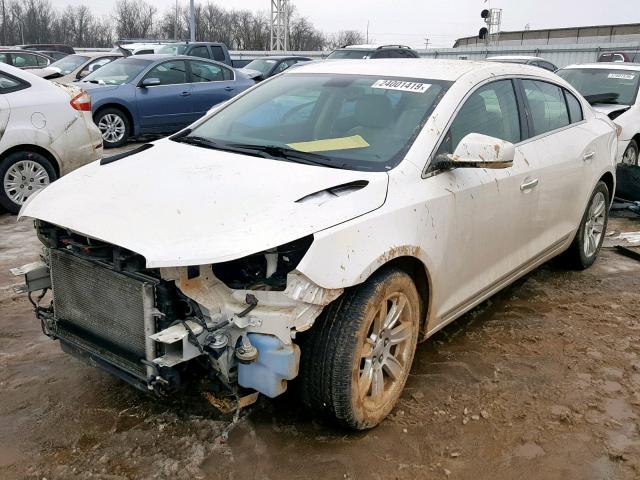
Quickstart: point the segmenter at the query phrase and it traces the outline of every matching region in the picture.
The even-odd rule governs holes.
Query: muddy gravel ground
[[[274,400],[264,399],[243,411],[237,420],[217,413],[198,391],[168,401],[144,395],[117,380],[60,352],[58,344],[43,335],[26,299],[10,295],[8,268],[35,259],[38,247],[28,223],[15,225],[15,217],[1,215],[0,220],[0,479],[279,479],[283,478],[380,479],[636,479],[640,478],[640,263],[606,248],[595,266],[584,272],[567,272],[552,261],[468,314],[420,346],[403,397],[388,419],[371,432],[355,433],[333,427],[300,406],[293,392]],[[616,220],[609,227],[640,231],[640,221]]]

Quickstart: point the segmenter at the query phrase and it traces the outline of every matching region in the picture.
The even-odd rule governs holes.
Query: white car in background
[[[87,52],[85,53],[68,55],[46,67],[41,69],[31,69],[30,73],[46,79],[65,84],[78,81],[105,65],[124,56],[120,53],[98,52]]]
[[[594,63],[596,64],[571,65],[560,70],[556,73],[575,87],[596,110],[606,115],[622,128],[619,141],[618,162],[631,165],[639,165],[640,141],[640,99],[638,94],[640,82],[640,64],[624,63]]]
[[[302,400],[315,412],[326,412],[353,429],[373,428],[392,410],[408,377],[417,344],[530,271],[563,252],[575,268],[586,268],[595,262],[605,234],[610,203],[615,187],[616,128],[608,118],[595,112],[571,86],[550,72],[522,65],[463,61],[390,59],[319,62],[304,65],[267,80],[237,96],[178,134],[83,167],[40,193],[22,209],[21,218],[35,218],[40,240],[46,245],[48,262],[34,268],[53,285],[53,306],[36,309],[45,333],[60,340],[63,349],[102,367],[142,389],[171,391],[196,363],[233,390],[240,386],[274,397],[284,392],[288,381],[299,376]]]
[[[61,176],[102,156],[102,140],[100,132],[93,122],[91,114],[91,98],[85,93],[76,87],[58,85],[25,71],[6,65],[0,65],[0,206],[15,214],[28,198]]]

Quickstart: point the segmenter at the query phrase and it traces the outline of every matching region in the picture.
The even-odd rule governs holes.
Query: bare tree
[[[64,43],[79,47],[104,47],[113,45],[114,39],[143,38],[185,39],[189,37],[188,9],[180,6],[159,12],[151,0],[118,0],[111,14],[100,18],[95,16],[87,5],[69,6],[64,9],[55,9],[50,0],[0,0],[0,15],[2,42],[7,45],[25,43]],[[225,43],[230,49],[263,50],[269,49],[270,19],[266,13],[225,8],[210,0],[196,3],[196,38],[201,41],[217,41]],[[327,39],[307,18],[301,17],[294,8],[289,12],[290,36],[290,50],[322,50],[327,44],[338,45],[362,41],[362,34],[354,31],[344,31]]]
[[[353,30],[343,30],[334,35],[327,39],[326,43],[328,48],[333,49],[338,48],[347,45],[362,44],[365,40],[364,36],[361,32]]]

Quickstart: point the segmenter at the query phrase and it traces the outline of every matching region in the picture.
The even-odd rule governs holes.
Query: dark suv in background
[[[327,59],[369,59],[392,58],[419,58],[418,53],[414,50],[407,46],[399,45],[348,45],[335,50],[328,55]]]

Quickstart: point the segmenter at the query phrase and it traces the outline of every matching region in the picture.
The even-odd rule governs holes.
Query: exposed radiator
[[[56,333],[62,339],[73,343],[77,346],[100,355],[116,365],[134,374],[146,376],[147,368],[139,360],[144,359],[151,360],[155,357],[154,344],[147,336],[154,333],[153,302],[153,281],[148,281],[115,271],[96,263],[82,259],[64,251],[52,249],[50,259],[50,266],[54,303],[54,314],[56,322]]]

